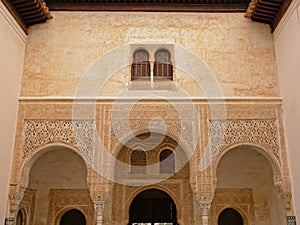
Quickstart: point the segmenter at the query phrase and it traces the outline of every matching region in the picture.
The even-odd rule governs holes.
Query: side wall
[[[285,121],[288,152],[289,156],[293,194],[293,198],[295,209],[295,213],[298,218],[298,223],[300,218],[300,196],[299,192],[300,186],[300,168],[299,164],[300,154],[299,148],[300,144],[300,98],[299,100],[300,91],[299,87],[300,81],[300,65],[299,61],[300,57],[300,0],[294,0],[291,4],[281,23],[275,31],[274,34],[274,40],[278,69],[280,91],[283,98],[284,117]]]
[[[4,224],[5,211],[7,202],[9,178],[11,166],[12,154],[14,145],[17,114],[18,110],[18,98],[20,94],[21,79],[23,71],[23,62],[24,58],[26,34],[21,29],[15,21],[1,1],[0,2],[0,58],[0,81],[1,85],[0,92],[0,144],[0,194],[0,224]]]

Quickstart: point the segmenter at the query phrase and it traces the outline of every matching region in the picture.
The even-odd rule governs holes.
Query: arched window
[[[146,153],[144,151],[140,150],[134,150],[131,154],[130,160],[131,164],[131,171],[129,172],[137,174],[142,173],[146,173],[146,166],[147,162],[146,157]]]
[[[166,149],[161,152],[159,157],[160,161],[160,173],[174,173],[175,171],[175,159],[173,151],[168,149]]]
[[[143,79],[150,80],[150,68],[149,55],[147,51],[143,49],[141,49],[136,51],[135,51],[133,55],[133,61],[131,69],[131,78],[132,80]]]
[[[26,223],[26,218],[25,211],[21,209],[20,209],[17,214],[16,223],[16,225],[25,225]]]
[[[163,50],[158,50],[155,54],[154,73],[154,79],[166,79],[173,80],[173,66],[171,60],[171,56],[169,52],[169,51],[162,49]]]
[[[75,225],[73,224],[80,225],[86,225],[86,220],[84,215],[83,214],[83,213],[76,209],[72,209],[64,213],[64,214],[61,219],[59,225]]]
[[[221,213],[218,218],[218,225],[229,225],[227,224],[236,225],[243,225],[243,219],[239,212],[238,213],[235,209],[229,208],[225,208]]]

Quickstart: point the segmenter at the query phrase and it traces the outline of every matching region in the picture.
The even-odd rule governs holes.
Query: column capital
[[[208,216],[211,206],[211,203],[209,202],[199,202],[199,205],[203,216]]]
[[[103,215],[105,205],[105,201],[103,200],[97,200],[93,201],[94,203],[94,207],[97,213],[97,215]]]

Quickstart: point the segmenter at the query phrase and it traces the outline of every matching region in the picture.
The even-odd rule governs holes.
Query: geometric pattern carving
[[[215,194],[211,209],[211,224],[213,224],[217,223],[219,214],[226,208],[232,208],[238,211],[241,215],[243,217],[244,225],[249,225],[254,224],[254,205],[252,189],[244,188],[217,188]]]
[[[93,225],[94,217],[94,210],[93,203],[90,197],[88,189],[51,189],[49,193],[49,197],[48,216],[47,224],[50,225],[55,224],[55,220],[58,219],[59,215],[61,211],[66,209],[68,210],[73,208],[78,209],[83,213],[86,219],[87,224],[91,225],[92,223]]]
[[[23,151],[23,159],[25,159],[27,155],[35,151],[39,147],[51,143],[63,143],[72,145],[77,147],[86,158],[88,160],[92,159],[93,140],[94,134],[94,122],[91,120],[33,120],[25,120],[25,137]]]
[[[210,120],[210,139],[209,146],[214,160],[220,150],[233,144],[246,143],[260,144],[273,153],[276,158],[279,159],[279,143],[277,123],[276,119],[250,119],[246,119],[242,120]]]

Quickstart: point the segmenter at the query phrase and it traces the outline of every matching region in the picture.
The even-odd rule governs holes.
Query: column
[[[210,224],[208,222],[208,217],[211,205],[211,203],[209,202],[199,202],[200,207],[202,214],[202,225],[206,225]]]
[[[103,200],[97,200],[95,201],[94,202],[94,206],[96,213],[96,225],[102,225],[103,223],[103,214],[105,205],[105,201]]]

